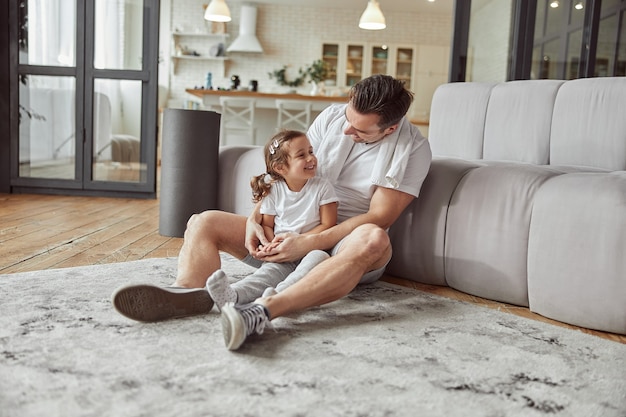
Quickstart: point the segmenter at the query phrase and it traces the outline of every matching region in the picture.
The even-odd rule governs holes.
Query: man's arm
[[[385,229],[390,227],[415,197],[401,191],[382,187],[378,187],[373,195],[368,212],[354,217],[326,230],[316,234],[308,235],[287,236],[280,245],[263,259],[274,262],[283,262],[300,258],[312,250],[317,249],[325,250],[331,248],[360,225],[371,223]]]
[[[415,197],[411,195],[397,190],[381,187],[377,187],[371,200],[368,212],[346,220],[332,228],[315,236],[323,249],[328,249],[332,247],[359,226],[365,224],[375,224],[384,229],[389,228],[397,219],[403,211]]]

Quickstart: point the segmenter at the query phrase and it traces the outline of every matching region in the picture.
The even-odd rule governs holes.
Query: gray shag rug
[[[626,416],[626,345],[485,308],[381,282],[359,288],[346,298],[299,314],[274,320],[272,329],[248,339],[239,351],[231,352],[224,348],[218,313],[152,324],[135,323],[114,312],[109,296],[119,286],[131,283],[172,284],[177,262],[170,258],[4,275],[0,276],[0,416],[465,416]],[[224,255],[224,269],[233,277],[242,277],[251,269]]]

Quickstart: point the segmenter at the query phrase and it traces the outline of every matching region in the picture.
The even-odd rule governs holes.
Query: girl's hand
[[[274,251],[287,237],[292,236],[298,236],[298,233],[292,232],[287,232],[289,233],[284,233],[274,237],[272,241],[265,245],[259,245],[258,250],[266,255],[274,252]]]
[[[264,232],[263,227],[258,223],[249,217],[246,222],[246,226],[245,247],[254,258],[258,257],[260,248],[264,247],[270,243],[267,239]]]
[[[264,246],[263,252],[257,252],[260,260],[273,262],[286,262],[301,258],[311,250],[307,245],[307,236],[291,232],[276,235],[272,242]]]

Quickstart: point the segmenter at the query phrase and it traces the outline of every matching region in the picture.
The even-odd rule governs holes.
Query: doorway
[[[11,155],[11,192],[43,192],[69,194],[122,196],[156,198],[157,87],[159,0],[21,0],[11,3],[10,20],[14,25],[10,33],[10,48],[15,48],[17,60],[11,63],[10,79],[12,120]]]

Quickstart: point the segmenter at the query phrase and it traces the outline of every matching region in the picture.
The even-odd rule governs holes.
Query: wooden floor
[[[182,244],[182,239],[161,236],[158,231],[159,207],[158,200],[148,200],[9,194],[0,194],[0,274],[4,274],[37,270],[119,262],[149,258],[176,257]],[[626,336],[600,332],[576,327],[554,321],[533,313],[526,308],[491,301],[459,292],[450,288],[425,285],[385,275],[385,281],[406,286],[431,293],[472,303],[560,326],[576,329],[600,337],[626,344]]]

